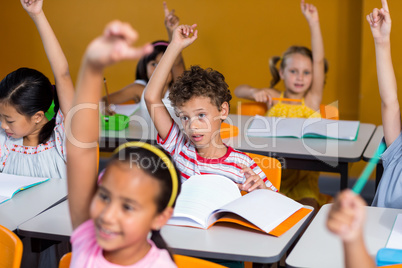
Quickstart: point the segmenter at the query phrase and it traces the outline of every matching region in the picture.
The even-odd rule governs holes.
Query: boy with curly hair
[[[176,81],[169,95],[170,100],[183,126],[183,130],[176,124],[163,104],[162,99],[162,90],[174,61],[184,48],[190,45],[197,37],[196,25],[189,26],[181,25],[175,29],[172,40],[145,89],[145,101],[152,120],[158,132],[157,142],[172,156],[180,171],[182,183],[192,175],[215,174],[226,176],[239,185],[239,189],[249,192],[257,189],[269,189],[277,191],[254,161],[247,155],[224,144],[220,135],[221,124],[227,117],[229,113],[229,103],[232,97],[223,75],[209,68],[205,70],[198,66],[193,66]]]

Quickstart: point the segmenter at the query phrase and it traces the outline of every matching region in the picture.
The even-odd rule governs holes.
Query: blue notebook
[[[9,200],[18,192],[34,186],[49,180],[49,178],[43,178],[23,176],[14,175],[10,174],[0,173],[0,204]]]

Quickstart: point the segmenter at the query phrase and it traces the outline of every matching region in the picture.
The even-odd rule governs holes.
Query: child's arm
[[[109,105],[114,104],[120,104],[129,101],[133,100],[135,103],[139,103],[141,99],[142,94],[145,88],[145,86],[141,84],[135,83],[131,83],[118,91],[113,93],[109,95],[108,99],[107,96],[102,97],[102,101],[106,103],[105,104]],[[114,114],[114,111],[109,108],[111,107],[105,107],[105,113],[110,115]],[[110,101],[110,103],[107,102]]]
[[[103,69],[108,66],[120,61],[128,59],[137,59],[152,51],[152,46],[146,46],[140,49],[130,47],[138,38],[137,34],[130,25],[115,21],[108,24],[102,36],[95,39],[88,47],[83,58],[77,83],[77,90],[74,98],[73,107],[66,118],[68,139],[67,142],[67,164],[69,205],[72,224],[74,229],[82,223],[90,218],[89,211],[90,204],[96,190],[97,174],[97,144],[99,136],[99,122],[98,105],[101,95],[103,84]]]
[[[179,26],[179,18],[175,15],[175,11],[173,8],[170,12],[165,1],[164,3],[163,1],[165,18],[164,21],[167,31],[170,43],[172,41],[173,33],[174,29]],[[181,74],[185,71],[185,67],[184,60],[181,52],[177,57],[173,65],[172,70],[172,75],[173,81],[176,81]]]
[[[370,25],[375,44],[378,82],[381,99],[382,121],[384,129],[384,135],[387,146],[393,143],[399,135],[402,128],[401,124],[400,109],[398,101],[396,80],[393,68],[391,54],[390,43],[391,21],[388,5],[386,0],[382,0],[382,7],[379,11],[376,7],[371,14],[367,15],[367,20]]]
[[[173,119],[171,118],[169,113],[162,101],[163,97],[162,92],[170,71],[177,57],[185,47],[189,46],[197,37],[197,30],[194,30],[196,26],[195,24],[191,26],[183,25],[177,27],[174,31],[173,38],[152,76],[145,89],[145,99],[148,110],[152,120],[157,130],[160,137],[164,140],[167,136],[172,125]]]
[[[54,74],[56,87],[60,108],[63,114],[66,115],[71,107],[74,94],[74,88],[69,71],[68,62],[56,37],[48,21],[47,20],[42,8],[43,0],[21,0],[22,5],[34,22],[42,39],[43,45],[53,73]]]
[[[313,62],[313,75],[311,87],[307,94],[305,98],[307,105],[315,110],[319,109],[322,99],[325,78],[324,65],[325,60],[324,55],[324,48],[322,36],[320,26],[318,12],[317,8],[314,5],[305,3],[304,0],[301,0],[301,8],[302,12],[306,19],[309,25],[311,34],[311,42]]]
[[[348,190],[344,190],[337,198],[334,204],[333,204],[327,220],[327,226],[330,231],[339,236],[343,243],[345,259],[345,267],[351,268],[366,267],[368,268],[375,267],[374,261],[368,253],[364,244],[363,233],[363,226],[365,215],[365,203],[361,197]]]
[[[245,84],[237,86],[234,92],[235,95],[240,98],[243,98],[259,102],[263,102],[267,103],[269,108],[272,104],[272,98],[276,98],[280,96],[280,92],[278,90],[271,88],[255,88],[249,85]]]

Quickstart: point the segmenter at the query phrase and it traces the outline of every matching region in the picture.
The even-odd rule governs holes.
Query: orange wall
[[[239,84],[248,83],[257,87],[268,86],[270,79],[268,64],[268,58],[273,55],[279,55],[288,47],[293,44],[310,46],[310,36],[308,26],[300,11],[299,0],[253,0],[249,1],[231,0],[205,0],[201,1],[189,0],[170,0],[168,4],[170,8],[174,8],[182,23],[199,25],[199,39],[183,52],[187,66],[196,64],[217,69],[224,74],[232,91]],[[318,7],[325,46],[326,57],[330,65],[323,103],[339,102],[341,119],[353,119],[381,125],[380,106],[375,70],[375,61],[373,43],[368,25],[365,21],[365,14],[380,4],[380,0],[336,0],[328,1],[310,0]],[[79,0],[62,1],[58,0],[45,0],[44,10],[60,41],[70,64],[70,70],[75,81],[83,52],[88,42],[101,33],[105,24],[114,18],[130,22],[140,33],[140,44],[159,39],[166,39],[166,33],[163,24],[162,0],[115,0],[111,1]],[[0,46],[0,78],[18,67],[27,66],[38,69],[52,77],[40,40],[34,25],[17,0],[6,0],[2,5],[0,12],[0,24],[2,35]],[[389,0],[393,22],[393,31],[392,36],[394,65],[397,71],[397,78],[402,78],[402,50],[398,50],[402,43],[402,2],[397,0]],[[108,69],[105,74],[110,90],[114,91],[133,81],[136,62],[126,62]],[[352,174],[357,175],[361,164],[352,170]],[[235,110],[237,98],[232,105]]]

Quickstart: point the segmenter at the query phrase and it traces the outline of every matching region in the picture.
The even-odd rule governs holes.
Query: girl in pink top
[[[72,256],[71,267],[176,267],[159,232],[160,228],[167,222],[173,212],[173,207],[180,189],[176,168],[167,156],[160,150],[148,144],[138,143],[126,144],[118,148],[117,152],[109,163],[98,185],[97,184],[97,142],[99,138],[99,109],[98,105],[101,95],[104,68],[120,61],[128,59],[138,59],[153,49],[148,45],[141,48],[135,48],[131,46],[139,36],[128,24],[115,21],[107,26],[102,36],[95,39],[88,47],[83,59],[77,85],[74,105],[66,120],[68,137],[67,146],[68,154],[67,166],[69,203],[72,225],[74,230],[71,238],[72,248]],[[147,238],[151,232],[151,239]]]

